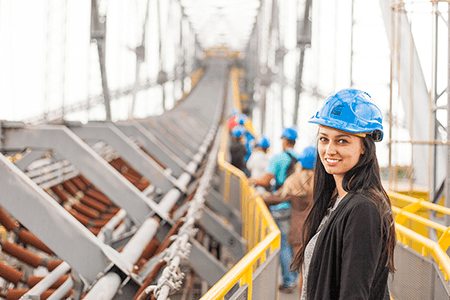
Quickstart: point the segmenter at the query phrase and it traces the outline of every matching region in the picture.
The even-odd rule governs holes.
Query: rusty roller
[[[27,230],[23,228],[20,228],[18,224],[0,207],[0,222],[8,231],[12,231],[16,233],[21,241],[25,244],[30,245],[42,251],[51,255],[54,253],[46,245],[35,236]]]
[[[62,183],[62,185],[66,191],[70,193],[71,195],[75,197],[77,195],[78,189],[71,181],[67,180]]]
[[[6,241],[2,243],[2,251],[6,253],[35,268],[42,266],[46,267],[50,271],[57,267],[62,261],[48,261],[38,256],[23,248],[16,244]]]
[[[105,212],[107,210],[107,206],[98,201],[97,201],[92,198],[87,196],[83,196],[80,200],[81,203],[94,209],[101,213]]]
[[[7,281],[12,283],[17,286],[19,282],[25,282],[23,275],[23,273],[10,266],[3,264],[5,263],[0,262],[0,277],[1,277]]]
[[[80,190],[81,191],[82,191],[86,190],[87,186],[83,181],[82,179],[78,177],[75,177],[69,180]]]
[[[79,175],[79,177],[82,181],[87,187],[92,187],[92,185],[89,180],[86,179],[83,175]]]
[[[85,194],[90,197],[95,199],[103,204],[108,206],[112,204],[112,201],[109,199],[99,191],[98,190],[90,189],[88,190],[87,190]]]
[[[57,186],[52,186],[50,189],[56,194],[61,201],[61,204],[69,200],[68,196],[62,185],[55,185]]]
[[[73,206],[72,207],[80,213],[92,219],[96,219],[99,218],[100,214],[98,211],[91,208],[81,203],[75,203],[71,205]]]

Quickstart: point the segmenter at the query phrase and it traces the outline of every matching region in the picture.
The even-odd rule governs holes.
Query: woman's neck
[[[334,175],[333,174],[336,185],[336,188],[338,193],[337,197],[339,198],[343,198],[347,193],[343,188],[342,185],[343,177],[345,176],[341,175]]]

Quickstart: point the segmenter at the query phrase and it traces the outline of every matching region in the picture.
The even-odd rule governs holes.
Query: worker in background
[[[247,127],[248,127],[250,122],[245,114],[241,114],[238,118],[238,124],[246,128],[245,136],[246,138],[246,144],[247,154],[245,158],[245,161],[249,161],[248,160],[253,150],[253,146],[255,138]]]
[[[297,165],[296,163],[294,173],[287,178],[281,188],[275,194],[267,193],[262,193],[261,196],[268,207],[284,202],[288,201],[292,208],[292,215],[290,219],[290,223],[285,225],[290,227],[287,239],[288,243],[293,249],[294,256],[300,249],[303,241],[302,234],[302,230],[305,220],[308,215],[313,203],[314,168],[316,163],[317,151],[316,146],[307,146],[301,153]],[[294,291],[294,288],[283,287],[283,292],[290,293]],[[299,290],[301,295],[302,281],[302,277],[300,272]],[[288,221],[281,221],[281,223]]]
[[[230,150],[231,160],[231,164],[242,171],[249,177],[249,172],[246,166],[245,156],[247,155],[247,152],[245,144],[245,128],[241,125],[237,125],[231,132],[231,141]]]
[[[250,173],[250,177],[259,177],[265,174],[267,168],[269,164],[271,155],[269,154],[270,140],[267,136],[262,135],[256,142],[254,149],[247,162],[247,167]],[[270,184],[266,186],[256,186],[256,191],[260,193],[270,190]]]
[[[249,178],[249,184],[253,184],[258,186],[265,186],[269,185],[271,180],[275,178],[275,191],[281,187],[286,179],[288,173],[288,169],[294,170],[297,162],[300,156],[294,149],[295,143],[298,135],[296,126],[283,128],[281,137],[283,150],[281,153],[274,155],[271,159],[265,174],[259,177]],[[287,236],[289,232],[289,221],[291,216],[292,210],[289,202],[287,201],[268,207],[281,232],[280,261],[282,272],[283,283],[279,288],[280,291],[289,293],[293,291],[296,285],[297,272],[291,272],[289,267],[293,254],[292,247],[287,242]],[[283,222],[287,220],[288,222]]]

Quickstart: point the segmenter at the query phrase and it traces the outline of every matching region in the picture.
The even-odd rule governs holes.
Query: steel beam
[[[203,141],[206,132],[204,133],[204,129],[200,129],[200,127],[196,126],[189,122],[185,114],[176,113],[166,118],[159,117],[159,120],[165,123],[168,123],[169,128],[172,126],[176,126],[176,128],[186,136],[190,137],[194,142],[195,148],[197,148]]]
[[[89,124],[77,126],[68,124],[70,129],[83,140],[98,141],[103,141],[110,146],[127,162],[157,188],[161,189],[161,193],[165,193],[174,186],[178,187],[176,180],[173,176],[166,174],[163,168],[153,160],[121,131],[112,124],[108,123],[87,123]]]
[[[104,244],[51,197],[39,187],[18,168],[0,153],[0,188],[2,192],[0,198],[0,204],[15,218],[51,249],[56,254],[78,272],[90,283],[94,282],[98,274],[106,270],[112,262],[125,272],[129,274],[132,270],[132,265],[122,260],[117,251]]]
[[[400,63],[400,74],[396,75],[400,77],[399,86],[401,98],[405,112],[405,128],[413,128],[410,134],[415,140],[424,141],[429,141],[432,128],[428,120],[431,109],[430,95],[427,86],[418,53],[411,35],[410,24],[406,14],[399,13],[399,22],[397,30],[401,31],[398,35],[399,41],[392,33],[392,14],[394,14],[389,0],[379,0],[380,5],[388,40],[392,49],[395,49],[395,43],[398,43]],[[429,147],[413,145],[414,156],[413,158],[414,162],[413,175],[415,182],[421,185],[428,186],[428,177],[430,172],[429,165],[430,154],[428,148]],[[440,158],[447,157],[442,151],[437,151],[436,156]],[[438,182],[444,178],[445,174],[438,174],[437,178]],[[412,97],[413,107],[409,106]],[[412,82],[410,74],[414,74]],[[414,120],[420,120],[412,123],[412,127],[410,123]],[[435,195],[430,195],[431,200]],[[409,120],[412,115],[413,120]],[[438,149],[444,150],[444,147]],[[430,187],[433,191],[434,187]],[[426,117],[426,122],[423,121]]]
[[[223,201],[223,197],[220,193],[213,189],[212,188],[206,196],[205,195],[205,200],[209,207],[214,211],[218,213],[227,219],[234,228],[236,232],[242,232],[242,220],[240,212],[235,208],[228,204]]]
[[[169,219],[167,214],[160,210],[158,206],[153,200],[148,198],[118,172],[75,134],[65,126],[55,125],[32,126],[8,128],[8,124],[3,124],[4,132],[3,149],[22,149],[26,148],[41,149],[52,149],[71,162],[82,174],[105,194],[109,198],[120,207],[124,208],[135,223],[140,224],[151,214],[154,212],[164,219]]]
[[[193,268],[208,284],[212,286],[220,280],[229,270],[215,257],[196,240],[190,239],[189,241],[191,245],[191,251],[188,259],[189,263]]]
[[[187,163],[192,160],[193,155],[189,150],[184,147],[184,145],[183,144],[181,148],[177,147],[179,146],[176,141],[174,141],[169,137],[165,136],[162,132],[160,132],[153,127],[152,126],[147,120],[139,120],[140,124],[146,129],[162,143],[186,163]]]
[[[210,210],[206,207],[204,207],[202,216],[198,222],[204,229],[207,232],[222,244],[225,245],[232,254],[237,261],[241,259],[246,253],[246,242],[240,235],[236,233],[230,225],[227,225],[222,221]]]
[[[171,140],[175,145],[181,149],[186,149],[187,153],[194,154],[196,151],[196,147],[190,144],[192,141],[188,142],[186,141],[190,139],[189,138],[172,130],[169,130],[166,125],[161,123],[161,122],[154,120],[150,120],[150,124],[157,130],[163,134]]]
[[[186,163],[173,153],[172,150],[167,147],[161,142],[149,131],[140,123],[136,121],[129,121],[131,122],[116,123],[116,127],[129,137],[134,137],[139,143],[145,151],[149,153],[153,156],[165,166],[171,169],[174,176],[178,178],[183,172],[183,168],[186,168]]]
[[[159,118],[158,121],[159,125],[165,129],[168,132],[178,139],[183,141],[184,146],[185,145],[195,154],[196,150],[201,143],[197,143],[194,139],[197,133],[193,132],[186,132],[186,127],[189,127],[185,124],[181,124],[171,119],[167,118]]]

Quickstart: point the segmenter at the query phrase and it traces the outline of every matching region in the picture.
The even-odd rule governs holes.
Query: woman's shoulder
[[[378,212],[378,210],[377,206],[374,201],[373,197],[363,193],[353,193],[355,194],[350,194],[346,196],[351,197],[348,202],[348,205],[346,206],[347,210],[353,210],[370,211],[374,211]]]

